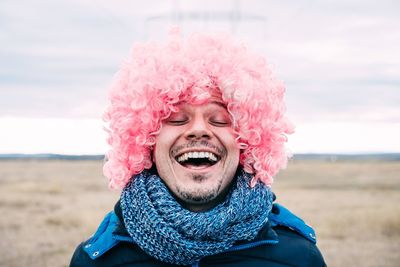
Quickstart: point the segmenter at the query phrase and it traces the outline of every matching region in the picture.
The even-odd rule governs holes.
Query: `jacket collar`
[[[114,212],[116,215],[119,221],[114,231],[112,232],[117,236],[130,237],[129,234],[126,229],[124,223],[121,206],[120,205],[120,200],[118,200],[114,207]]]

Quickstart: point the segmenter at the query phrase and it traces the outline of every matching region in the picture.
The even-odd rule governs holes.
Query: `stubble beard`
[[[178,194],[180,199],[185,202],[191,204],[205,204],[210,202],[216,199],[221,192],[220,192],[223,180],[221,179],[215,187],[207,189],[208,190],[201,190],[191,191],[182,189],[177,187],[176,190]],[[198,174],[191,176],[194,181],[200,182],[207,179],[207,177],[203,175],[199,175]]]

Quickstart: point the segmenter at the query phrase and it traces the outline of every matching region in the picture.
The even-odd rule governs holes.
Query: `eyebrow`
[[[221,107],[222,107],[227,110],[227,105],[222,101],[223,100],[219,101],[213,100],[215,101],[204,102],[206,103],[200,104],[198,105],[200,106],[204,104],[210,103],[215,104]],[[194,105],[184,101],[180,101],[175,104],[174,105],[174,106],[178,106],[183,104],[187,104]]]
[[[224,108],[225,109],[227,109],[227,105],[221,101],[210,101],[212,102],[208,102],[211,103],[216,104]]]

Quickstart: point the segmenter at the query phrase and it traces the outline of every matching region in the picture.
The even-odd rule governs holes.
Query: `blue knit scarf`
[[[242,240],[253,240],[266,223],[272,206],[272,192],[269,187],[259,183],[252,189],[249,185],[251,176],[242,170],[238,176],[235,183],[224,201],[212,209],[205,212],[192,212],[182,207],[174,198],[159,177],[146,171],[136,176],[125,186],[120,201],[125,225],[128,232],[137,245],[148,254],[161,261],[173,264],[184,265],[189,265],[206,256],[212,255],[223,252],[232,247],[235,242]]]

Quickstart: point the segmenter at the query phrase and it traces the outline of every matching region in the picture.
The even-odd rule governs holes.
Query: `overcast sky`
[[[121,61],[126,57],[133,42],[151,39],[164,39],[171,24],[179,24],[184,34],[197,30],[208,31],[222,30],[229,31],[254,49],[265,55],[279,78],[285,81],[287,88],[287,105],[290,118],[297,126],[297,133],[291,137],[288,148],[294,152],[400,152],[400,83],[400,1],[358,1],[350,0],[320,1],[265,1],[261,0],[177,1],[158,0],[134,1],[35,0],[29,1],[1,0],[0,8],[0,153],[104,153],[106,149],[100,118],[105,106],[108,86]]]

